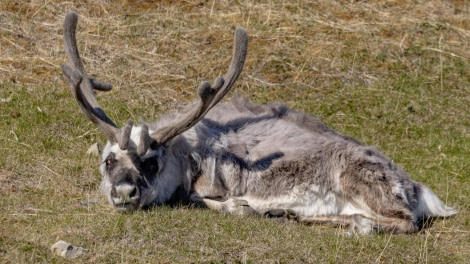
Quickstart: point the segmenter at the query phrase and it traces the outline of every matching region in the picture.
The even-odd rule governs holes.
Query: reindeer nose
[[[140,196],[140,192],[138,188],[134,185],[128,184],[129,183],[125,183],[114,186],[113,187],[111,191],[111,196],[113,203],[113,204],[116,208],[127,209],[135,209],[138,207]]]

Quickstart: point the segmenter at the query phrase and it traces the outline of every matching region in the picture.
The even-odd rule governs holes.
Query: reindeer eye
[[[109,169],[113,169],[112,168],[116,162],[116,159],[115,161],[114,157],[111,156],[107,158],[106,159],[103,163],[105,163],[106,169],[111,170]]]

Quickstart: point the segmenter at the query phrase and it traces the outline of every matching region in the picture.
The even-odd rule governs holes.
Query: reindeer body
[[[375,230],[402,233],[410,233],[419,230],[423,221],[431,217],[443,217],[455,214],[456,210],[443,204],[436,195],[425,186],[410,179],[406,172],[374,148],[366,146],[354,139],[336,132],[317,119],[277,103],[262,105],[253,104],[245,99],[236,97],[229,103],[218,103],[231,88],[243,68],[247,46],[247,35],[243,29],[236,29],[232,60],[227,73],[215,80],[214,85],[204,82],[198,88],[199,101],[166,115],[154,123],[136,126],[130,121],[123,127],[119,128],[112,122],[99,105],[93,94],[93,90],[109,91],[112,85],[89,79],[79,55],[75,37],[77,15],[72,12],[66,15],[64,26],[64,36],[67,55],[72,66],[62,64],[62,69],[73,94],[83,113],[98,127],[108,140],[102,155],[103,161],[99,169],[103,177],[101,189],[115,210],[130,211],[175,199],[183,200],[187,198],[193,202],[202,204],[214,210],[234,214],[255,214],[292,219],[306,223],[317,223],[347,226],[353,231],[366,234]]]
[[[354,231],[365,234],[375,230],[409,233],[417,231],[422,220],[435,216],[447,216],[455,213],[454,209],[446,206],[425,186],[411,180],[405,172],[373,147],[365,146],[356,140],[338,133],[315,118],[288,108],[281,104],[255,105],[242,98],[234,97],[231,103],[216,105],[202,120],[187,131],[176,137],[160,150],[151,150],[145,155],[157,157],[154,162],[161,168],[149,183],[148,190],[155,190],[155,197],[147,197],[145,204],[162,203],[174,198],[175,192],[181,187],[192,202],[199,202],[214,210],[235,214],[257,214],[275,217],[285,217],[308,223],[319,223],[348,226]],[[161,118],[158,122],[149,125],[151,131],[158,129],[175,118],[177,112]],[[109,195],[112,184],[105,176],[103,180],[103,194]],[[104,161],[111,152],[121,152],[116,148],[108,150],[112,145],[108,144],[103,154]],[[138,145],[140,138],[136,136],[132,145]],[[103,164],[101,172],[106,175]],[[176,197],[182,201],[187,197]],[[119,211],[119,204],[114,204]]]

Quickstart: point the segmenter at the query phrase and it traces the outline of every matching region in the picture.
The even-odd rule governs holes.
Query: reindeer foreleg
[[[220,201],[218,200],[200,196],[194,193],[190,196],[191,201],[204,205],[210,209],[219,212],[224,213],[228,213],[234,215],[254,215],[259,213],[249,206],[248,202],[246,200],[234,198],[230,198],[224,201]]]

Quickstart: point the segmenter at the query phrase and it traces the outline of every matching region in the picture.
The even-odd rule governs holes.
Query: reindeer
[[[213,85],[203,81],[198,88],[199,99],[193,103],[163,116],[158,121],[135,126],[130,119],[121,129],[107,116],[94,97],[94,90],[109,91],[113,86],[88,77],[78,51],[75,34],[78,17],[76,13],[68,12],[64,22],[65,49],[70,65],[62,64],[62,71],[81,110],[99,129],[108,140],[103,150],[100,171],[103,177],[100,189],[116,211],[132,211],[172,201],[184,200],[203,205],[213,210],[236,215],[255,214],[313,224],[330,224],[349,228],[353,232],[364,234],[375,232],[413,233],[421,229],[424,221],[430,218],[456,215],[457,210],[444,204],[429,188],[411,179],[405,171],[376,149],[335,131],[316,118],[289,108],[280,103],[255,104],[241,97],[234,97],[230,103],[219,103],[231,88],[242,71],[247,51],[248,39],[245,29],[239,28],[234,33],[234,46],[231,63],[226,74],[216,79]]]

